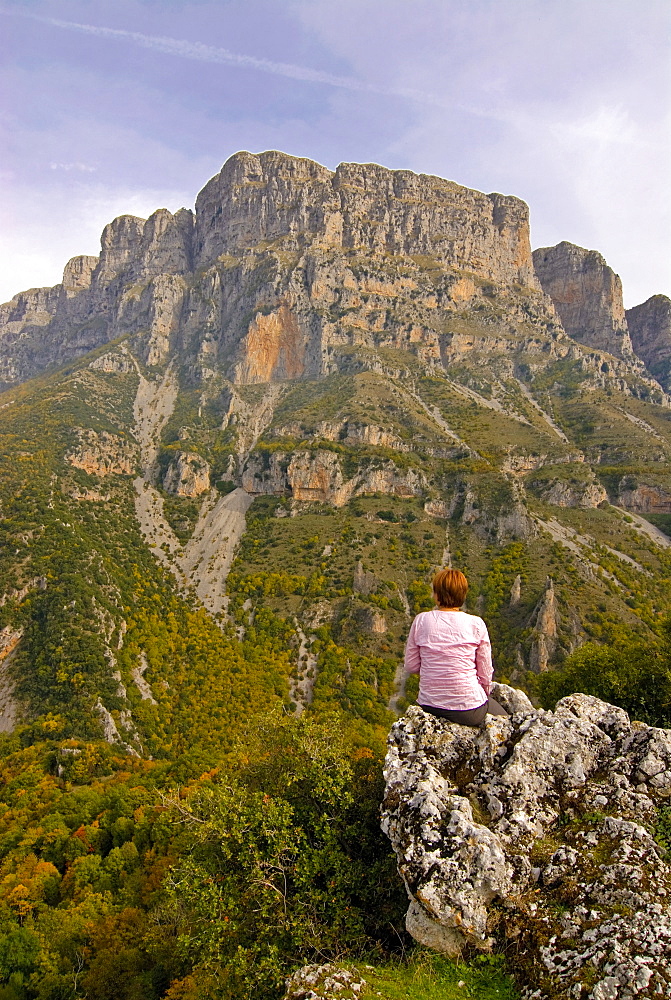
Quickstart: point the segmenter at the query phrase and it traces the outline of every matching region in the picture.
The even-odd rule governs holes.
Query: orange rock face
[[[671,492],[658,487],[645,484],[641,484],[634,487],[625,485],[620,487],[619,501],[625,508],[638,513],[671,513]]]
[[[248,332],[242,343],[243,360],[237,365],[235,381],[242,384],[263,383],[279,379],[290,379],[299,377],[305,373],[305,359],[306,339],[303,335],[296,317],[287,303],[283,302],[278,309],[266,315],[258,312],[250,324]]]

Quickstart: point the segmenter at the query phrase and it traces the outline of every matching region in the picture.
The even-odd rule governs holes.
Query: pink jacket
[[[412,624],[406,645],[405,668],[407,673],[420,673],[419,704],[453,710],[470,710],[478,707],[486,701],[489,695],[493,673],[490,641],[486,625],[481,618],[464,612],[434,610],[417,614]]]

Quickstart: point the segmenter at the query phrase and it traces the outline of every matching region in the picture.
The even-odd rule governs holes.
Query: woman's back
[[[418,614],[412,625],[406,650],[406,667],[409,672],[419,672],[421,663],[419,703],[447,709],[469,710],[487,701],[492,670],[490,641],[485,623],[481,618],[461,611],[447,611],[436,609]]]

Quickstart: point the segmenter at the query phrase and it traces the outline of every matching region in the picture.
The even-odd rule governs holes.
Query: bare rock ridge
[[[645,302],[625,312],[633,348],[635,352],[645,363],[651,373],[667,390],[671,389],[671,299],[665,295],[654,295]]]
[[[410,901],[406,919],[408,931],[424,945],[454,956],[468,947],[489,952],[498,942],[516,943],[516,976],[526,999],[628,1000],[668,996],[671,990],[671,869],[667,855],[653,837],[659,806],[667,807],[671,796],[671,732],[630,721],[624,711],[581,693],[561,699],[553,713],[534,709],[523,692],[498,684],[493,694],[512,713],[509,719],[488,718],[483,728],[470,729],[436,719],[414,705],[391,729],[385,766],[386,790],[381,823],[392,843]]]
[[[159,210],[146,220],[127,215],[115,219],[102,232],[100,257],[78,257],[67,263],[61,285],[22,292],[0,308],[0,386],[7,387],[80,356],[117,337],[130,334],[138,337],[144,361],[152,366],[165,363],[170,349],[196,353],[203,362],[231,353],[243,341],[234,381],[253,382],[323,373],[330,332],[314,313],[353,307],[336,301],[336,292],[353,280],[333,256],[356,252],[426,258],[436,266],[459,269],[471,275],[463,288],[455,276],[455,301],[467,301],[475,292],[474,278],[507,286],[514,283],[538,290],[530,249],[527,206],[517,198],[477,192],[437,177],[387,169],[373,164],[341,164],[334,173],[311,161],[276,152],[254,155],[243,152],[233,155],[197,197],[196,212]],[[415,287],[410,279],[367,291],[393,298]]]
[[[503,283],[517,282],[537,288],[529,244],[528,207],[519,199],[498,194],[486,195],[435,176],[385,168],[376,164],[343,163],[333,172],[310,160],[271,151],[260,155],[239,153],[229,159],[220,173],[199,193],[196,204],[195,267],[203,267],[213,262],[222,253],[240,254],[263,241],[282,240],[285,249],[302,250],[314,244],[336,248],[353,247],[401,255],[430,254],[448,266],[454,266]]]
[[[143,294],[150,327],[161,327],[162,316],[153,316],[165,284],[180,284],[182,275],[190,271],[193,213],[182,209],[174,215],[165,210],[159,210],[146,221],[129,215],[119,217],[105,227],[101,237],[100,257],[75,257],[66,264],[61,284],[48,288],[30,289],[15,296],[10,302],[0,306],[0,387],[15,384],[49,367],[61,365],[107,342],[123,331],[129,309]],[[175,309],[168,321],[178,319]]]
[[[621,280],[598,252],[586,250],[568,242],[562,242],[553,247],[539,248],[533,252],[534,267],[543,290],[551,299],[569,336],[586,345],[629,360],[633,358],[632,344],[629,335],[623,302]]]
[[[528,339],[529,350],[542,351],[537,330],[550,340],[550,357],[576,348],[563,332],[590,348],[618,356],[619,363],[595,355],[584,362],[622,376],[641,375],[641,365],[631,350],[619,280],[599,254],[565,243],[531,253],[527,205],[515,197],[477,192],[441,178],[369,164],[342,164],[333,172],[312,161],[273,151],[258,154],[236,153],[198,195],[195,212],[158,210],[147,221],[125,214],[104,227],[100,256],[72,258],[58,286],[22,292],[0,308],[0,390],[76,358],[117,338],[131,337],[133,350],[149,367],[161,367],[174,355],[203,369],[218,370],[237,385],[328,375],[342,369],[342,355],[352,348],[409,350],[428,366],[448,367],[468,351],[489,352],[502,349],[504,322],[495,330],[491,322],[478,337],[462,323],[465,313],[482,315],[495,304],[515,328],[532,319],[537,333]],[[642,350],[659,367],[649,323]],[[659,334],[663,358],[665,334]]]

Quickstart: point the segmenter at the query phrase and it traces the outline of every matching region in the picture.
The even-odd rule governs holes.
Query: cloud
[[[546,0],[520,0],[505,5],[498,0],[413,0],[411,16],[404,16],[408,0],[292,0],[302,22],[335,57],[346,61],[355,76],[394,75],[395,81],[417,90],[458,97],[447,114],[433,107],[414,105],[411,119],[399,122],[395,135],[389,139],[382,162],[449,177],[474,188],[515,194],[530,203],[534,245],[549,245],[565,239],[600,251],[622,276],[627,305],[634,305],[654,293],[671,291],[671,195],[667,180],[671,160],[667,41],[671,10],[667,1],[618,0],[616,17],[612,0],[562,0],[562,4],[548,4]],[[352,96],[342,91],[339,100],[347,128],[359,113]],[[477,115],[477,105],[488,110],[487,120]]]
[[[86,173],[91,173],[96,172],[97,168],[96,167],[82,162],[69,163],[53,162],[53,161],[49,164],[50,170],[61,170],[67,172],[76,171]]]
[[[58,19],[23,11],[9,11],[0,9],[0,14],[12,14],[63,29],[132,44],[165,54],[201,62],[235,66],[306,82],[319,84],[347,90],[400,98],[438,107],[454,107],[453,103],[430,93],[407,87],[386,87],[366,82],[354,77],[342,76],[311,68],[233,52],[224,48],[172,37],[149,35],[138,32]],[[475,114],[489,114],[474,109]]]

